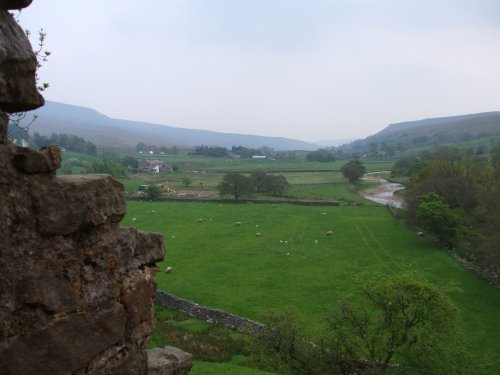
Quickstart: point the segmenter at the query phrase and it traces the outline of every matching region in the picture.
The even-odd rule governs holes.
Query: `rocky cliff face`
[[[146,370],[145,346],[153,328],[153,297],[155,289],[155,262],[163,258],[163,240],[160,235],[143,233],[131,228],[119,228],[117,224],[126,212],[122,186],[108,176],[99,175],[54,177],[52,172],[43,171],[38,173],[32,168],[27,172],[17,167],[14,160],[25,151],[14,145],[0,145],[0,214],[2,218],[0,252],[0,364],[0,374],[144,374]],[[32,151],[29,156],[42,158],[45,153]]]
[[[9,143],[6,138],[8,119],[4,112],[25,111],[43,105],[43,100],[35,88],[36,59],[26,38],[6,9],[29,5],[30,0],[0,0],[0,296],[0,375],[127,374],[145,374],[147,370],[145,348],[153,327],[153,299],[155,288],[155,262],[163,259],[164,247],[161,235],[144,233],[131,228],[121,228],[117,225],[126,212],[122,185],[106,175],[69,176],[55,177],[55,171],[60,165],[60,150],[56,145],[39,150],[21,148]]]

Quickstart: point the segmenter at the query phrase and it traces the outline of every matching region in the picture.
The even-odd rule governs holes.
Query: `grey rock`
[[[147,351],[148,367],[148,375],[183,375],[188,374],[192,367],[192,355],[174,347],[166,346],[167,347],[151,349]]]
[[[54,172],[61,166],[61,151],[58,145],[49,145],[40,149],[39,151],[31,148],[23,147],[17,147],[17,152],[13,157],[13,164],[16,169],[24,173],[30,174]]]
[[[38,230],[43,234],[57,234],[64,235],[72,233],[78,230],[107,223],[118,223],[126,213],[126,209],[122,185],[107,175],[69,175],[57,177],[48,184],[40,186],[33,186],[32,195],[33,202],[37,215]]]
[[[4,10],[0,10],[0,110],[7,113],[27,111],[38,108],[44,104],[44,100],[36,88],[35,74],[37,65],[37,61],[30,44],[24,32],[14,19],[12,15],[8,12]],[[18,7],[22,2],[8,2],[2,1],[3,6],[16,3]]]

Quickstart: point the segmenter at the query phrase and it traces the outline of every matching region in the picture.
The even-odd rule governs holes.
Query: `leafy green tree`
[[[162,190],[161,186],[155,185],[148,185],[146,188],[145,193],[147,198],[152,199],[159,197],[162,194]]]
[[[285,176],[281,175],[276,176],[268,175],[264,182],[264,190],[267,192],[277,196],[282,196],[290,186]]]
[[[441,374],[459,373],[466,368],[460,368],[464,361],[459,350],[460,337],[456,335],[458,324],[458,309],[442,290],[416,273],[403,273],[388,277],[367,277],[359,281],[360,295],[365,301],[361,304],[348,299],[343,301],[339,311],[332,315],[329,321],[330,333],[326,339],[327,344],[333,351],[331,366],[335,367],[341,364],[344,373],[366,373]]]
[[[251,180],[252,179],[254,186],[257,192],[261,193],[265,192],[265,186],[266,178],[269,176],[263,171],[259,170],[254,172],[253,171],[250,175]]]
[[[416,214],[417,224],[438,240],[438,242],[445,246],[452,247],[456,244],[458,236],[464,229],[463,219],[463,215],[462,211],[458,209],[452,210],[449,207],[438,194],[432,192],[418,197],[420,201]]]
[[[255,192],[255,188],[253,182],[251,178],[238,173],[227,173],[221,182],[218,186],[219,193],[222,195],[233,195],[235,200],[239,200],[240,197],[247,196],[251,196]]]
[[[358,287],[358,297],[343,298],[339,310],[329,316],[328,327],[323,336],[313,340],[305,336],[290,314],[279,315],[273,314],[261,336],[264,344],[273,354],[271,363],[267,363],[269,368],[295,374],[444,374],[468,374],[470,367],[462,349],[462,338],[458,330],[459,322],[458,309],[446,294],[448,290],[435,286],[418,274],[412,273],[402,273],[390,276],[364,276],[356,280]]]
[[[138,143],[137,143],[136,147],[136,151],[138,152],[142,151],[142,152],[146,151],[148,147],[145,143],[141,142],[140,142]]]
[[[360,159],[353,159],[348,162],[341,167],[341,171],[344,177],[346,177],[351,183],[356,181],[364,175],[366,171],[365,167]]]
[[[188,176],[183,176],[182,181],[183,186],[188,186],[192,184],[192,179]]]

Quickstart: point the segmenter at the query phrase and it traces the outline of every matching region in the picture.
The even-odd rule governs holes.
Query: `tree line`
[[[227,173],[219,184],[218,188],[220,195],[232,195],[236,201],[243,197],[250,197],[257,193],[268,194],[281,197],[290,186],[286,178],[282,175],[274,175],[268,174],[262,171],[255,171],[248,176],[238,173]]]
[[[28,140],[34,145],[38,147],[42,147],[51,144],[57,144],[61,147],[69,151],[81,153],[93,156],[97,156],[97,149],[96,145],[91,142],[86,140],[83,138],[76,135],[70,134],[58,134],[54,133],[49,136],[42,135],[36,132],[32,136],[28,136]]]
[[[418,227],[444,247],[452,249],[462,256],[480,265],[492,275],[499,275],[500,269],[500,143],[492,148],[489,158],[471,151],[452,147],[444,147],[432,152],[425,152],[418,155],[402,158],[395,164],[392,171],[395,176],[410,177],[405,198],[407,206],[406,216],[409,223]]]

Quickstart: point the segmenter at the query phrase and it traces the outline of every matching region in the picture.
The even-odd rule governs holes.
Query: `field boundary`
[[[161,291],[156,291],[155,300],[156,303],[166,308],[180,312],[197,319],[203,320],[209,323],[220,325],[233,330],[246,334],[257,336],[262,329],[266,326],[255,321],[221,310],[200,305],[192,301],[178,297],[170,293]]]
[[[198,202],[203,203],[236,204],[290,204],[308,206],[339,206],[342,204],[338,201],[319,201],[297,200],[276,200],[246,199],[242,200],[222,199],[185,198],[165,197],[151,199],[147,199],[142,196],[125,195],[125,199],[131,201],[143,201],[166,202]],[[348,202],[348,205],[362,206],[365,203],[359,202]]]

